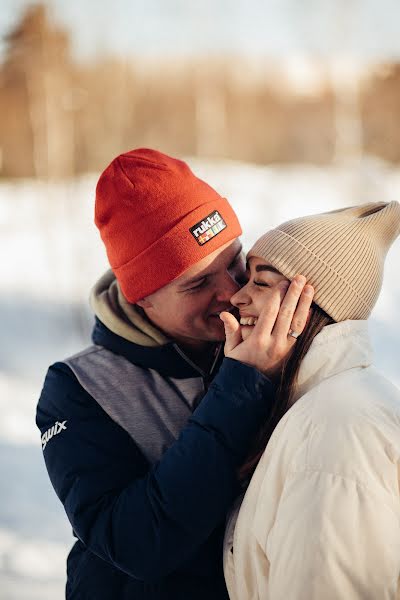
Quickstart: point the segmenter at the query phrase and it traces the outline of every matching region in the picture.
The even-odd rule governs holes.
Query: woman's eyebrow
[[[255,267],[256,272],[267,271],[273,272],[278,274],[282,274],[277,269],[269,265],[264,265],[260,264]]]

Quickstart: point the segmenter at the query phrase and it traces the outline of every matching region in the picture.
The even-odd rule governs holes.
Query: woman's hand
[[[267,303],[261,312],[251,334],[244,342],[242,339],[240,325],[236,318],[228,312],[221,312],[220,317],[224,323],[226,339],[224,350],[225,356],[240,361],[256,368],[269,377],[273,377],[277,374],[296,343],[296,339],[288,334],[290,329],[301,334],[305,327],[313,298],[314,290],[311,285],[306,285],[306,278],[297,274],[290,284],[283,281],[272,290]]]

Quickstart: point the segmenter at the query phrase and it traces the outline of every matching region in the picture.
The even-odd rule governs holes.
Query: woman
[[[261,428],[259,437],[240,474],[244,484],[252,477],[241,505],[233,510],[227,525],[224,548],[224,571],[231,600],[307,600],[354,599],[371,600],[400,598],[400,392],[373,367],[366,321],[379,295],[385,254],[400,231],[400,205],[393,202],[369,204],[290,221],[262,236],[248,253],[249,281],[232,299],[240,314],[241,344],[233,315],[222,314],[227,334],[226,354],[234,359],[244,343],[249,344],[261,310],[274,286],[286,278],[290,281],[296,272],[302,273],[315,288],[314,301],[305,330],[299,337],[294,323],[289,333],[296,341],[290,357],[280,371],[278,396],[273,416]]]

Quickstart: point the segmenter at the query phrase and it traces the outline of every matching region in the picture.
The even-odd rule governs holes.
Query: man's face
[[[201,346],[203,342],[218,341],[224,341],[224,326],[218,315],[222,311],[231,309],[230,299],[239,289],[245,274],[245,262],[240,241],[237,239],[226,244],[194,265],[175,280],[137,303],[144,309],[149,319],[171,338],[184,345]]]

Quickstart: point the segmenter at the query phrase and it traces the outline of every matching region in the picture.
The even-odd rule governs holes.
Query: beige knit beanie
[[[326,213],[303,217],[286,222],[259,238],[248,254],[248,258],[254,256],[262,258],[291,280],[297,273],[303,274],[315,289],[314,302],[336,321],[367,319],[377,300],[382,284],[384,262],[388,249],[400,232],[400,206],[398,202],[383,203],[379,202],[350,207]]]

